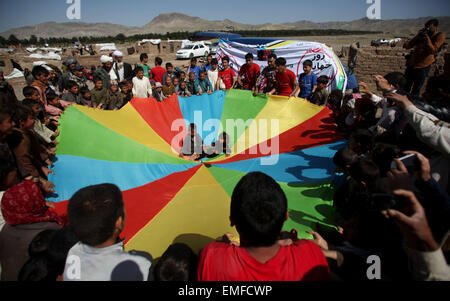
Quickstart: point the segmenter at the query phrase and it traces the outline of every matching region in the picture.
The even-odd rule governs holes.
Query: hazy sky
[[[185,0],[81,0],[81,22],[107,22],[131,26],[142,26],[161,13],[179,12],[209,20],[222,20],[227,18],[233,21],[247,24],[280,23],[306,20],[318,22],[335,21],[349,21],[365,17],[367,9],[370,5],[366,0],[253,0],[227,0],[223,1]],[[10,28],[20,27],[50,21],[67,22],[66,11],[72,0],[0,0],[0,31],[4,31]],[[450,16],[450,0],[380,0],[381,4],[381,19],[400,19],[433,16]]]

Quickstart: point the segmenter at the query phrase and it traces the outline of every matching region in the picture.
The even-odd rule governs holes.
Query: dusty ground
[[[395,38],[396,36],[387,34],[383,35],[375,34],[373,35],[324,36],[291,37],[287,37],[286,39],[297,39],[320,42],[328,45],[332,47],[336,53],[340,53],[342,47],[346,47],[355,42],[360,42],[361,46],[368,46],[372,40],[383,38],[388,39]],[[163,67],[166,62],[170,62],[175,66],[183,69],[187,67],[189,62],[188,60],[176,60],[175,53],[171,54],[161,54],[157,55],[153,54],[149,54],[150,60],[149,62],[151,67],[155,66],[153,62],[155,56],[160,56],[163,60]],[[39,61],[35,59],[28,58],[29,54],[27,53],[18,53],[12,55],[12,58],[20,64],[24,68],[32,69],[34,61]],[[76,57],[82,65],[87,67],[100,65],[100,55],[109,53],[102,53],[94,56],[86,55]],[[124,61],[133,65],[139,63],[139,54],[127,55],[127,47],[131,47],[133,45],[120,44],[116,44],[117,48],[124,53]],[[17,96],[19,99],[23,99],[22,90],[25,85],[25,79],[22,78],[18,79],[7,80],[14,88]],[[62,65],[62,61],[48,60],[43,60],[60,68]],[[61,55],[63,60],[68,57],[69,53]]]

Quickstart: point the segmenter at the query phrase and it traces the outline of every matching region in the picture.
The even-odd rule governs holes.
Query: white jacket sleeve
[[[370,100],[371,98],[371,100],[373,104],[374,105],[378,107],[383,107],[383,106],[386,101],[386,99],[378,96],[374,94],[372,94]]]
[[[430,252],[421,252],[414,250],[410,249],[406,247],[406,252],[408,256],[409,262],[409,268],[413,276],[413,279],[417,281],[450,281],[450,267],[448,266],[442,251],[440,248],[438,250]]]
[[[450,157],[450,124],[439,120],[438,118],[431,114],[425,112],[412,105],[407,107],[404,111],[410,125],[415,129],[417,137],[425,143],[440,152],[445,156]]]

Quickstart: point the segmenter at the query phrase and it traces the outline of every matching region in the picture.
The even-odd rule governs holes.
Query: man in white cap
[[[111,80],[115,80],[119,82],[121,82],[125,80],[131,80],[134,76],[132,68],[130,64],[123,62],[123,52],[117,50],[113,52],[113,61],[114,61],[112,69],[110,73]]]
[[[113,64],[113,58],[105,55],[102,55],[100,59],[101,63],[102,63],[102,67],[97,69],[94,73],[94,77],[96,76],[102,79],[103,85],[104,88],[109,89],[109,85],[111,81],[110,74]]]

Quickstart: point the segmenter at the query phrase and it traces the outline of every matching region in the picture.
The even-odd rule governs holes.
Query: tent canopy
[[[195,40],[200,39],[207,39],[207,38],[211,39],[218,38],[226,40],[229,40],[238,39],[242,37],[241,35],[237,34],[222,32],[212,32],[209,31],[205,32],[199,32],[194,35]]]

